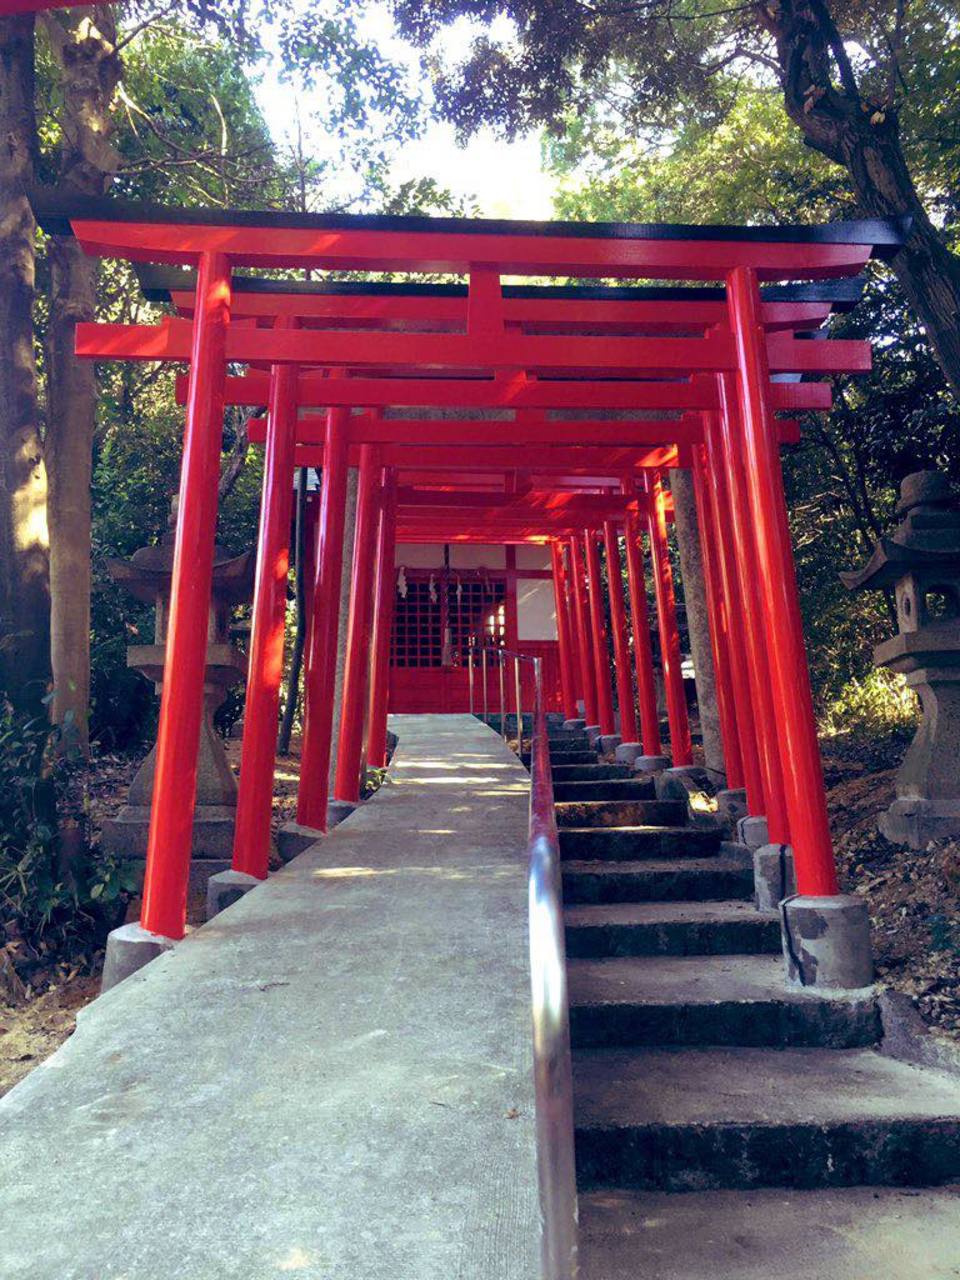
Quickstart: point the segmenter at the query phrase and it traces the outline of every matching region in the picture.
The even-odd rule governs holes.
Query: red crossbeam
[[[531,372],[578,372],[591,370],[628,377],[642,373],[653,376],[734,370],[735,352],[732,339],[721,335],[705,338],[644,338],[560,336],[421,334],[374,333],[362,336],[337,331],[267,330],[231,327],[227,339],[227,358],[234,363],[292,363],[328,367],[414,369],[493,370],[523,368]],[[76,355],[84,358],[188,361],[190,352],[191,322],[173,317],[158,325],[78,323],[76,330]],[[767,358],[771,372],[820,373],[864,372],[870,370],[871,344],[857,340],[807,341],[776,333],[767,339]]]
[[[727,307],[722,300],[642,300],[505,298],[502,305],[504,322],[529,330],[538,326],[554,332],[568,332],[582,327],[653,335],[697,331],[727,323]],[[347,322],[358,327],[376,327],[408,323],[465,328],[469,300],[465,297],[296,294],[240,292],[234,294],[232,317],[272,319],[280,315],[296,316],[309,328],[312,322]],[[830,302],[774,301],[761,304],[762,323],[769,330],[805,330],[819,328],[833,310]],[[189,291],[172,291],[170,300],[181,316],[193,316],[194,294]]]
[[[569,450],[594,447],[599,460],[604,445],[620,454],[653,445],[695,445],[704,442],[700,415],[689,415],[682,419],[642,421],[604,421],[486,422],[477,420],[379,419],[364,415],[352,419],[349,432],[350,444],[377,443],[393,446],[390,461],[407,462],[404,448],[436,446],[435,458],[449,457],[452,450],[455,461],[462,461],[464,449],[471,449],[471,456],[490,460],[494,448],[514,449],[524,447],[523,467],[529,465],[528,459],[556,460],[558,446]],[[324,438],[325,416],[304,414],[297,424],[297,444],[304,446],[321,445]],[[778,420],[780,443],[795,443],[801,437],[797,420]],[[266,437],[266,419],[251,419],[247,431],[251,443],[263,443]]]
[[[528,380],[521,374],[500,379],[351,378],[329,379],[314,373],[300,374],[297,398],[302,407],[399,407],[474,409],[512,409],[527,408],[576,410],[677,411],[718,409],[718,397],[713,378],[664,382],[636,380]],[[790,412],[828,410],[832,403],[832,388],[827,382],[772,382],[770,391],[773,410]],[[225,382],[225,403],[250,407],[266,407],[269,394],[269,375],[253,372],[241,377],[228,377]],[[177,402],[184,403],[189,380],[183,375],[176,380]]]

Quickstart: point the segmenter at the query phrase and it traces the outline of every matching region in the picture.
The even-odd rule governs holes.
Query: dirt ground
[[[880,980],[912,997],[925,1021],[960,1039],[960,842],[940,841],[919,852],[892,845],[877,832],[877,818],[893,799],[894,766],[905,744],[893,742],[862,751],[827,743],[823,752],[829,804],[843,889],[865,895],[870,903],[875,957]],[[80,970],[58,965],[11,1003],[0,1003],[0,1096],[52,1052],[73,1032],[77,1010],[97,995],[102,956],[96,956]],[[105,754],[97,759],[88,787],[91,834],[96,840],[103,823],[119,810],[140,759]],[[298,742],[292,754],[277,759],[273,829],[294,818],[299,771]],[[230,739],[226,750],[233,768],[239,772],[240,742]],[[202,903],[190,903],[191,922],[200,923]],[[132,901],[127,918],[136,918],[139,903]]]
[[[925,1021],[960,1039],[960,842],[949,840],[932,841],[924,850],[911,850],[889,843],[877,830],[877,819],[893,800],[895,767],[878,768],[875,760],[862,761],[825,757],[828,799],[842,888],[868,898],[872,924],[874,955],[880,980],[911,997]],[[899,752],[892,749],[887,756],[896,759]]]

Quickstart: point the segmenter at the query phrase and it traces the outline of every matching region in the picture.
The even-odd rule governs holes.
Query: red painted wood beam
[[[733,338],[717,333],[705,338],[618,338],[571,336],[526,336],[514,333],[428,334],[369,333],[359,339],[354,332],[264,329],[231,326],[227,340],[227,357],[232,363],[290,363],[331,367],[384,366],[407,370],[430,368],[505,370],[520,368],[537,373],[605,371],[622,377],[687,375],[697,372],[731,371],[736,363]],[[191,322],[174,318],[155,325],[130,325],[82,322],[76,326],[76,353],[79,358],[187,361],[190,352]],[[774,373],[853,373],[870,371],[871,344],[858,340],[807,341],[776,333],[766,340],[768,368]]]
[[[297,399],[303,406],[391,408],[406,407],[472,409],[507,409],[530,408],[575,410],[678,411],[715,409],[720,407],[715,387],[709,377],[691,381],[526,379],[522,374],[495,379],[345,377],[335,381],[320,374],[301,372]],[[769,389],[773,410],[786,412],[828,410],[832,403],[832,390],[829,382],[774,382]],[[226,379],[226,403],[251,407],[266,406],[269,389],[268,376],[258,371]],[[176,380],[178,402],[186,392],[186,376]]]
[[[857,274],[872,256],[872,244],[770,241],[747,239],[657,238],[651,230],[651,238],[550,234],[549,225],[539,234],[422,229],[389,229],[340,225],[282,226],[266,217],[245,219],[244,225],[123,221],[71,218],[72,230],[87,254],[141,261],[194,264],[203,252],[227,253],[235,266],[468,274],[478,261],[503,274],[666,279],[721,280],[736,267],[749,267],[763,280],[815,279]]]
[[[692,414],[679,418],[659,420],[551,420],[539,422],[463,419],[397,418],[375,420],[371,414],[361,413],[352,416],[349,426],[349,437],[352,444],[413,445],[419,447],[487,449],[496,446],[542,446],[554,449],[562,447],[607,446],[616,449],[634,448],[663,442],[696,444],[702,442],[703,430],[699,415]],[[302,414],[296,427],[298,444],[319,444],[324,439],[325,417],[317,413]],[[249,438],[252,443],[260,443],[265,437],[265,421],[258,418],[249,423]]]
[[[567,331],[577,326],[656,334],[693,331],[727,323],[726,304],[718,300],[647,300],[519,298],[503,297],[503,316],[506,323],[548,327],[552,332]],[[353,325],[394,325],[404,322],[465,327],[467,315],[467,297],[354,295],[236,292],[233,316],[271,319],[278,315],[293,315],[305,322],[349,322]],[[775,301],[762,303],[762,323],[770,330],[803,330],[819,328],[833,311],[830,302]],[[193,316],[194,294],[187,290],[171,292],[171,301],[180,315]]]

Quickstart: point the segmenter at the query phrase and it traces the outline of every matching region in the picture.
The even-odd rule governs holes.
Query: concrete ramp
[[[534,1280],[540,1274],[526,916],[527,774],[494,733],[469,716],[402,716],[391,721],[401,740],[387,784],[346,823],[189,939],[90,1006],[68,1044],[0,1101],[0,1276],[7,1280],[269,1280]]]

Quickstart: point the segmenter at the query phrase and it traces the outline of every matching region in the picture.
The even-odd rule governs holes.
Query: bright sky
[[[482,216],[545,219],[552,215],[553,182],[542,170],[539,136],[531,134],[508,145],[485,130],[463,147],[458,146],[451,126],[430,122],[419,140],[404,143],[395,154],[391,177],[395,186],[412,179],[431,178],[457,195],[475,201]],[[296,133],[295,114],[291,109],[292,85],[280,81],[275,70],[267,69],[258,95],[264,114],[278,143],[291,145]],[[363,14],[362,30],[387,56],[408,67],[412,81],[420,80],[419,53],[397,39],[390,15],[384,6],[372,6]],[[308,146],[315,156],[330,157],[335,149],[322,128],[310,126],[310,117],[321,116],[325,90],[321,83],[309,91],[301,91],[299,110]],[[438,51],[454,61],[467,49],[473,28],[463,22],[444,35]],[[304,6],[316,0],[299,0]]]

